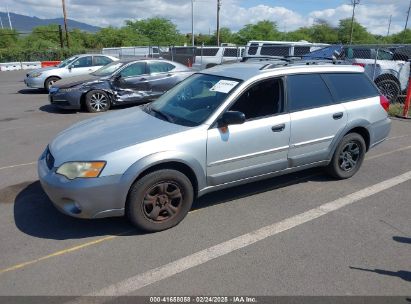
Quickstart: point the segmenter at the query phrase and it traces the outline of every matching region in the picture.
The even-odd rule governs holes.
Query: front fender
[[[141,173],[150,168],[156,165],[163,164],[170,162],[178,162],[183,164],[191,168],[195,175],[197,180],[198,188],[200,190],[206,187],[206,183],[205,172],[203,167],[198,160],[190,155],[177,151],[163,151],[146,156],[137,161],[127,169],[120,179],[120,184],[125,186],[122,192],[124,194],[123,201],[126,201],[128,192],[130,188],[135,181]]]

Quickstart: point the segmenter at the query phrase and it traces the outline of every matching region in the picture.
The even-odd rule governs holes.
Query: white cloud
[[[355,12],[355,17],[357,21],[367,28],[368,31],[374,34],[384,35],[387,33],[390,15],[392,16],[391,33],[399,32],[403,29],[400,25],[403,20],[405,23],[405,16],[401,13],[400,6],[396,2],[400,3],[400,1],[392,1],[389,5],[386,1],[378,0],[371,0],[371,4],[357,5]],[[311,23],[315,21],[315,19],[322,19],[327,21],[331,24],[337,26],[340,19],[351,18],[352,14],[352,5],[341,5],[336,8],[314,11],[309,14],[310,22]],[[379,3],[385,3],[383,4],[377,4]]]
[[[157,16],[168,18],[176,24],[182,33],[191,32],[191,0],[70,0],[66,0],[68,18],[98,26],[123,26],[126,19],[142,19]],[[335,8],[313,11],[305,16],[285,7],[262,5],[256,5],[248,8],[242,7],[239,0],[224,0],[221,10],[221,25],[237,31],[246,24],[253,23],[266,19],[277,22],[279,29],[290,31],[302,26],[310,25],[317,19],[324,19],[334,25],[338,25],[338,20],[350,17],[352,12],[352,5],[341,5]],[[402,0],[390,0],[388,5],[386,0],[368,0],[366,4],[359,5],[356,10],[356,19],[370,31],[375,34],[386,34],[389,16],[393,16],[391,33],[401,31],[405,22],[405,14],[409,4]],[[13,12],[44,18],[62,17],[61,0],[1,0],[0,10],[5,11],[6,5]],[[204,33],[213,32],[216,27],[216,0],[194,0],[195,31]]]

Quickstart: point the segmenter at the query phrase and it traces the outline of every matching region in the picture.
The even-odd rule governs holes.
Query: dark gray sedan
[[[90,112],[101,112],[106,111],[112,106],[124,104],[139,104],[146,103],[159,97],[166,91],[189,76],[193,73],[189,68],[181,64],[167,60],[141,59],[137,60],[118,61],[111,63],[90,74],[85,76],[73,77],[56,82],[51,88],[49,92],[49,99],[50,103],[64,109],[85,109]]]

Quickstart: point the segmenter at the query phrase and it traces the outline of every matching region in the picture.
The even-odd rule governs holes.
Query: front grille
[[[50,171],[54,166],[54,164],[55,160],[50,151],[49,150],[48,148],[46,154],[45,158],[47,166],[49,169]]]

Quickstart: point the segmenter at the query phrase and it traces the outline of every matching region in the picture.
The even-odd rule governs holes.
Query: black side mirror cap
[[[113,75],[112,79],[113,81],[117,81],[121,79],[122,77],[120,73]]]
[[[218,127],[222,127],[230,125],[243,124],[246,120],[245,114],[241,112],[237,111],[228,111],[224,113],[218,121]]]

